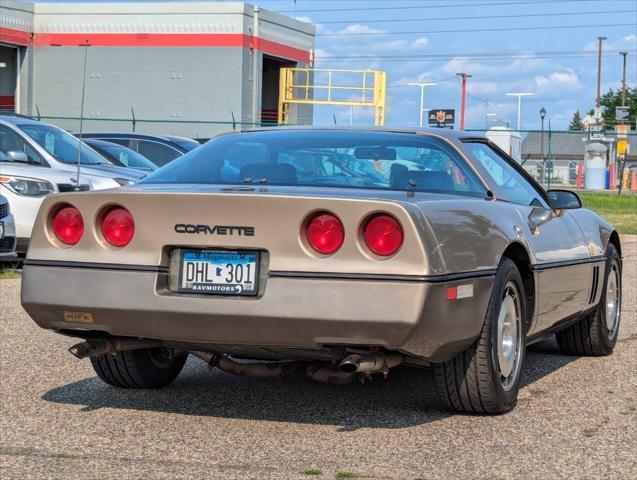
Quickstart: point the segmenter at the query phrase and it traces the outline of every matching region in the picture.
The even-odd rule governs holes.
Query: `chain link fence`
[[[596,188],[615,189],[621,185],[626,190],[630,189],[637,163],[637,131],[631,130],[626,134],[619,134],[615,131],[609,130],[592,134],[585,130],[576,131],[552,130],[528,130],[518,131],[500,128],[493,128],[488,130],[470,130],[474,132],[486,136],[517,160],[536,180],[546,186],[577,188],[585,188],[594,183]]]
[[[562,130],[515,130],[499,127],[486,130],[482,129],[467,130],[467,132],[486,136],[515,159],[539,182],[548,187],[586,188],[592,175],[603,176],[601,188],[616,189],[621,185],[625,191],[637,187],[635,177],[637,170],[637,131],[631,130],[622,135],[613,130],[591,133],[585,130],[578,131]],[[130,116],[116,118],[83,117],[83,131],[107,131],[130,132],[185,136],[200,141],[204,141],[221,132],[257,127],[270,127],[278,125],[276,121],[252,122],[237,120],[233,112],[224,120],[149,119],[137,116],[131,107]],[[36,107],[37,113],[33,118],[54,124],[62,128],[77,132],[80,126],[80,118],[71,116],[42,115]]]

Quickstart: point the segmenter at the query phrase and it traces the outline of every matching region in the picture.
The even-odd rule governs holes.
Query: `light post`
[[[546,114],[546,109],[542,106],[539,112],[541,119],[541,156],[543,169],[542,172],[542,183],[544,183],[544,179],[546,167],[546,158],[544,152],[544,121]]]
[[[521,126],[521,98],[524,96],[532,96],[533,94],[534,93],[524,92],[521,92],[517,93],[506,93],[507,96],[517,96],[518,98],[517,124],[517,128],[518,134],[520,134]]]
[[[425,87],[430,86],[434,86],[438,84],[434,82],[425,82],[427,83],[419,82],[408,83],[409,86],[420,86],[420,103],[419,124],[420,128],[423,128],[423,113],[426,111],[424,107],[424,91]]]

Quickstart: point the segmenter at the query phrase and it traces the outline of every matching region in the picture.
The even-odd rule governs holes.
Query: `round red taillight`
[[[132,216],[127,210],[121,207],[116,207],[109,210],[103,217],[101,225],[102,233],[105,240],[110,244],[116,247],[122,247],[127,245],[131,240],[134,234],[135,228]]]
[[[390,256],[397,252],[401,246],[403,241],[403,232],[401,226],[397,220],[390,215],[382,214],[374,216],[367,221],[364,230],[364,235],[365,241],[369,249],[375,254],[381,256]]]
[[[307,226],[307,240],[310,246],[317,252],[321,254],[328,255],[337,251],[343,243],[344,239],[344,228],[341,222],[335,215],[328,213],[321,213],[312,217]]]
[[[52,221],[53,231],[57,239],[64,244],[69,245],[74,245],[79,242],[84,232],[84,228],[82,216],[78,209],[67,205],[57,210],[54,215]]]

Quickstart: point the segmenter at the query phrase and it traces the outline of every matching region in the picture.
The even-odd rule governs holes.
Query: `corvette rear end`
[[[407,202],[312,196],[215,191],[197,192],[189,185],[169,192],[140,187],[133,191],[61,195],[48,199],[41,209],[24,271],[23,306],[41,327],[85,338],[116,337],[156,340],[162,345],[193,351],[243,354],[254,357],[318,359],[344,357],[352,351],[363,352],[385,350],[398,352],[421,364],[451,358],[475,339],[482,317],[474,312],[486,310],[492,279],[491,275],[477,275],[469,282],[431,273],[432,265],[440,262],[423,229],[424,219],[417,206]],[[470,301],[457,301],[458,292]]]
[[[241,375],[276,376],[301,371],[314,380],[343,383],[387,373],[396,365],[430,366],[438,396],[453,411],[500,414],[515,407],[527,343],[553,333],[565,354],[610,355],[617,340],[621,307],[621,244],[611,225],[584,209],[576,193],[560,190],[544,191],[515,161],[485,139],[460,133],[348,130],[263,129],[220,136],[150,174],[138,184],[113,191],[63,194],[47,198],[38,214],[22,279],[23,306],[40,326],[80,339],[69,350],[78,358],[89,358],[99,378],[114,386],[136,388],[162,387],[174,381],[190,354],[225,371]]]

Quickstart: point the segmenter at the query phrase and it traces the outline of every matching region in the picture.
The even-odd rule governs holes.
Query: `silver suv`
[[[0,115],[0,161],[7,161],[24,163],[66,172],[77,172],[78,148],[81,155],[80,170],[82,174],[112,179],[114,180],[113,186],[121,186],[134,183],[145,176],[145,173],[123,167],[115,166],[83,142],[80,149],[79,140],[69,133],[55,126],[34,120],[25,115]]]

